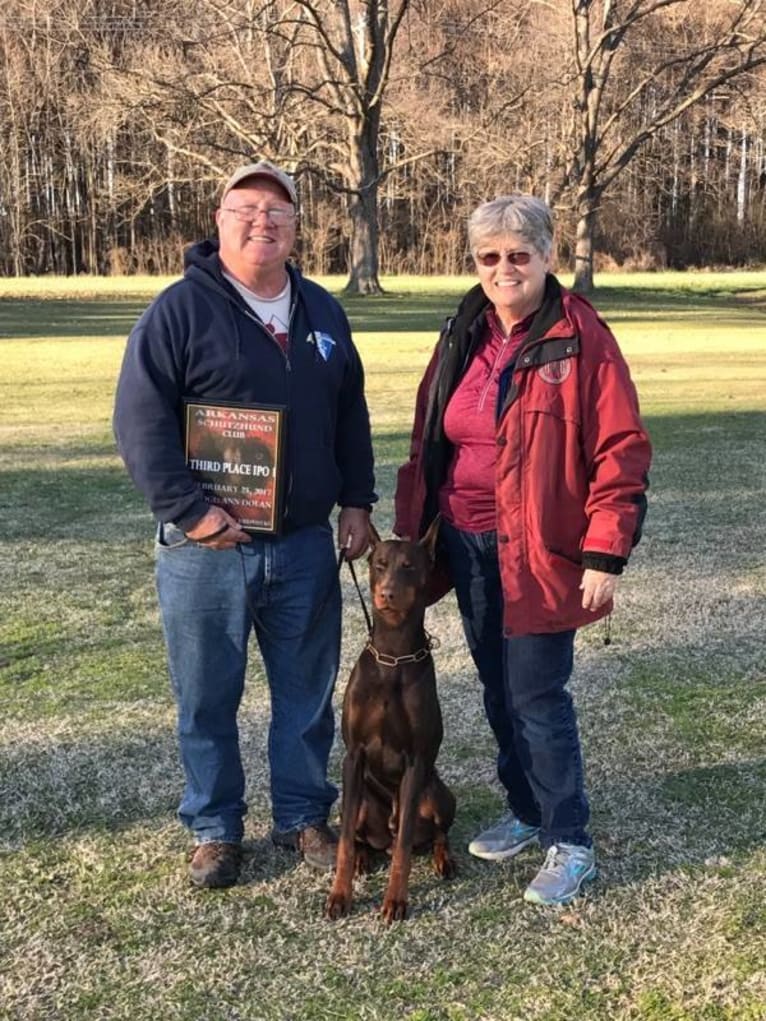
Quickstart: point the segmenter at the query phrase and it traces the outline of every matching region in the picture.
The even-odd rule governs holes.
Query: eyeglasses
[[[262,214],[275,225],[285,225],[295,218],[295,211],[287,207],[270,207],[264,208],[253,206],[244,206],[239,208],[222,207],[222,211],[230,212],[239,223],[254,223]]]
[[[525,251],[507,251],[502,253],[497,251],[488,251],[490,252],[476,253],[475,258],[480,265],[486,267],[493,267],[497,265],[505,258],[513,266],[524,266],[528,264],[532,257],[532,253]]]

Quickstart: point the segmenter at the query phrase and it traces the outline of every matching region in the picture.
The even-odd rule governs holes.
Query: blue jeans
[[[172,685],[178,706],[178,734],[186,784],[178,815],[199,841],[241,841],[243,829],[245,779],[239,749],[237,714],[244,688],[249,634],[254,629],[265,667],[271,698],[271,719],[268,744],[273,819],[277,830],[300,829],[326,820],[338,791],[327,779],[327,764],[334,733],[332,697],[339,662],[340,640],[340,593],[332,532],[329,524],[305,528],[276,539],[253,538],[252,542],[227,551],[212,550],[187,539],[174,525],[159,526],[156,553],[157,586]]]
[[[574,705],[566,687],[572,672],[575,631],[503,637],[503,600],[495,532],[469,533],[442,522],[441,540],[447,553],[467,642],[483,687],[485,712],[498,745],[497,774],[507,792],[508,806],[522,822],[541,827],[540,837],[543,848],[561,842],[590,846],[591,840],[586,830],[590,808],[585,794],[581,751]]]

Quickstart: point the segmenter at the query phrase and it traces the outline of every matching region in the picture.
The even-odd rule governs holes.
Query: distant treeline
[[[559,260],[572,265],[590,157],[608,187],[596,193],[593,241],[596,265],[650,268],[766,263],[766,83],[760,58],[681,109],[714,64],[704,41],[721,37],[722,21],[741,11],[725,60],[742,59],[745,46],[762,46],[764,13],[756,2],[563,1],[551,4],[442,0],[438,3],[265,2],[214,0],[7,0],[0,18],[0,262],[3,274],[177,272],[185,243],[213,233],[212,212],[221,175],[240,162],[267,155],[295,171],[301,192],[300,262],[313,273],[344,272],[349,268],[355,208],[371,197],[377,217],[371,235],[384,273],[454,273],[466,270],[465,218],[478,201],[514,190],[532,191],[553,203],[559,223]],[[605,69],[591,58],[600,45],[613,61]]]

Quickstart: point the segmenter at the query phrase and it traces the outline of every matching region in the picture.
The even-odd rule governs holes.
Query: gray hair
[[[517,234],[534,247],[543,258],[550,255],[553,243],[553,225],[550,210],[546,203],[542,200],[530,195],[515,193],[483,203],[474,210],[468,221],[468,238],[471,251],[474,255],[482,243],[489,239],[499,238],[509,233]]]

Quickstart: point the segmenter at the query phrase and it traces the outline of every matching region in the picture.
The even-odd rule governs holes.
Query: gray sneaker
[[[538,841],[539,827],[528,825],[517,819],[513,813],[509,812],[489,828],[472,840],[468,846],[469,853],[485,860],[498,861],[513,857],[526,847]]]
[[[546,905],[566,904],[579,894],[582,884],[595,878],[597,873],[593,848],[564,843],[549,847],[543,866],[524,892],[524,900],[535,904]]]

